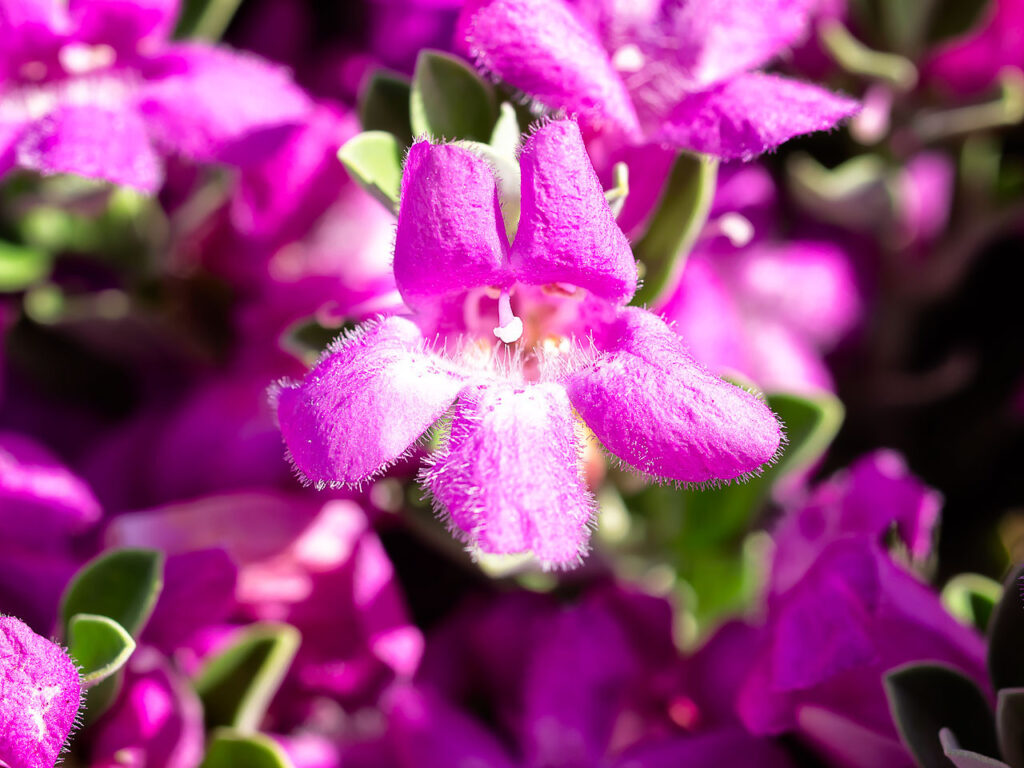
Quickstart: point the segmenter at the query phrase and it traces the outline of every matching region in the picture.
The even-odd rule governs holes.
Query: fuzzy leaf
[[[200,768],[287,768],[292,768],[292,763],[283,750],[271,738],[258,734],[247,735],[221,728],[214,735]]]
[[[234,642],[227,648],[208,660],[196,678],[195,686],[203,703],[208,727],[229,726],[244,732],[254,731],[258,728],[296,653],[300,640],[297,629],[285,624],[257,623],[240,630]]]
[[[984,755],[998,755],[993,717],[985,698],[974,682],[951,668],[942,665],[913,663],[893,669],[884,676],[884,684],[894,722],[904,743],[922,768],[949,768],[944,746],[939,740],[939,730],[948,728],[956,734],[962,749]]]
[[[996,605],[989,625],[988,666],[993,689],[997,691],[1004,688],[1024,687],[1024,604],[1021,597],[1021,580],[1024,576],[1024,563],[1012,572],[1006,581],[1002,597]]]
[[[360,122],[364,131],[382,131],[393,134],[405,147],[411,145],[413,138],[411,127],[410,110],[411,84],[407,77],[383,70],[377,70],[370,77],[360,99],[359,110]]]
[[[1024,688],[1006,688],[999,691],[996,712],[997,731],[1001,755],[1012,768],[1024,768]]]
[[[122,668],[135,650],[136,643],[129,633],[115,621],[105,616],[85,614],[77,614],[71,617],[68,627],[68,640],[69,652],[81,668],[82,681],[85,687],[90,687],[108,678]]]
[[[711,158],[681,152],[674,162],[660,199],[643,236],[634,246],[634,254],[644,268],[643,281],[631,302],[635,305],[657,305],[658,300],[678,281],[690,251],[707,219],[716,187],[717,161]]]
[[[133,637],[137,637],[151,614],[163,585],[164,555],[156,550],[140,549],[118,549],[99,555],[80,569],[66,588],[60,610],[61,622],[66,634],[72,617],[77,614],[88,614],[108,617],[116,622]]]
[[[419,53],[413,78],[410,102],[410,114],[413,133],[417,137],[428,134],[435,138],[448,140],[465,139],[489,142],[499,114],[493,88],[480,78],[472,68],[458,58],[436,51],[426,50]]]
[[[401,181],[404,149],[397,138],[391,134],[383,131],[368,131],[356,135],[342,146],[338,153],[339,158],[353,179],[393,213],[397,213]]]

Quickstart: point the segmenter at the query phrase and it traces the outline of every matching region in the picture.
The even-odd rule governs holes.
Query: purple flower
[[[93,741],[91,765],[95,768],[114,768],[120,766],[155,768],[192,768],[200,763],[203,755],[204,733],[202,705],[186,678],[172,668],[166,660],[151,648],[140,648],[129,663],[121,692],[114,706],[91,732]]]
[[[939,496],[911,476],[897,453],[878,451],[816,489],[805,505],[787,514],[775,532],[776,545],[766,623],[753,653],[754,662],[737,699],[738,712],[753,733],[772,734],[794,731],[834,764],[856,768],[881,765],[911,766],[891,719],[882,684],[882,673],[908,661],[934,661],[951,665],[980,682],[986,680],[983,638],[948,614],[935,593],[883,550],[883,536],[894,526],[909,554],[918,559],[928,554],[940,502]]]
[[[76,722],[81,699],[81,687],[78,670],[71,658],[57,645],[36,634],[18,619],[0,615],[0,763],[21,768],[53,768]]]
[[[925,485],[910,473],[902,456],[892,450],[879,450],[860,459],[815,488],[806,501],[783,516],[773,533],[776,544],[772,574],[772,593],[781,593],[795,585],[815,561],[822,548],[833,541],[849,538],[861,538],[882,545],[886,536],[894,529],[909,559],[915,563],[923,563],[930,555],[942,505],[942,495]]]
[[[1004,67],[1024,68],[1024,3],[1019,0],[992,0],[981,23],[967,34],[939,48],[926,64],[925,71],[931,81],[958,94],[975,94],[986,89],[995,82]]]
[[[396,690],[390,698],[390,736],[400,768],[436,768],[459,765],[484,765],[496,768],[662,768],[681,766],[753,765],[786,768],[791,765],[784,752],[769,739],[754,738],[735,725],[689,733],[696,724],[685,719],[687,699],[677,695],[675,685],[681,665],[671,637],[671,608],[667,601],[610,586],[591,589],[574,605],[558,605],[550,596],[507,594],[469,603],[433,636],[416,685]],[[487,724],[474,713],[488,712]]]
[[[757,71],[805,35],[810,9],[804,0],[718,0],[704,2],[659,0],[629,4],[598,0],[576,3],[559,0],[475,0],[466,4],[460,19],[458,38],[481,69],[518,89],[546,107],[577,113],[587,126],[618,133],[633,143],[648,140],[721,157],[748,159],[777,146],[795,135],[831,128],[857,110],[857,102],[809,84]]]
[[[673,323],[695,356],[716,372],[737,372],[765,390],[815,394],[835,387],[822,356],[854,325],[860,312],[859,290],[849,257],[839,245],[826,239],[778,240],[773,232],[777,214],[770,177],[762,167],[748,166],[724,171],[710,220],[702,239],[689,258],[680,281],[658,310]]]
[[[200,162],[239,162],[262,153],[272,130],[303,120],[309,108],[308,100],[284,71],[257,58],[199,43],[173,43],[168,40],[178,8],[174,0],[139,2],[108,0],[72,0],[69,5],[43,0],[4,0],[0,5],[0,175],[16,166],[45,173],[74,173],[154,192],[162,180],[161,155],[175,154]]]
[[[15,611],[32,626],[49,632],[61,591],[77,565],[72,545],[75,536],[85,533],[99,521],[102,511],[100,505],[89,486],[64,465],[44,447],[28,437],[10,432],[0,432],[0,598],[6,610]]]
[[[423,481],[456,534],[487,553],[533,552],[543,564],[564,566],[578,561],[586,549],[594,505],[580,471],[585,425],[620,460],[656,477],[695,483],[733,479],[754,471],[776,455],[782,435],[773,415],[760,399],[711,375],[690,356],[681,341],[658,317],[640,309],[623,307],[636,289],[636,268],[627,240],[615,224],[573,121],[549,122],[526,141],[521,160],[521,215],[510,247],[495,178],[488,162],[464,147],[418,142],[410,151],[403,177],[394,266],[397,286],[407,304],[431,322],[448,312],[465,318],[473,311],[466,297],[487,288],[497,296],[493,335],[503,341],[449,338],[451,348],[436,349],[411,319],[393,317],[365,325],[333,346],[301,383],[285,383],[276,394],[278,417],[291,458],[306,480],[321,485],[358,485],[379,474],[414,447],[419,437],[454,407],[440,447],[423,473]],[[573,319],[566,328],[555,317],[567,306]],[[523,316],[514,315],[512,297],[518,290]]]
[[[301,708],[311,695],[329,696],[349,705],[372,701],[391,680],[411,676],[418,663],[423,641],[417,629],[410,624],[392,566],[362,509],[352,500],[334,499],[321,504],[298,495],[253,491],[212,497],[117,517],[107,529],[108,545],[155,547],[168,552],[168,594],[161,598],[145,638],[169,651],[175,639],[194,641],[202,633],[194,632],[186,639],[173,623],[174,606],[184,605],[193,594],[197,613],[213,631],[225,620],[221,593],[232,585],[230,568],[210,550],[224,549],[239,569],[229,619],[283,621],[294,624],[304,639],[279,700]],[[184,624],[198,630],[194,616]]]

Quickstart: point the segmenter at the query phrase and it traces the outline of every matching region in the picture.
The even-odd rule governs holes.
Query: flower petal
[[[697,87],[704,87],[761,67],[800,39],[807,31],[811,8],[817,4],[806,0],[704,0],[700,2],[673,3],[678,10],[667,13],[661,31],[664,38],[672,41],[673,52],[688,75],[689,81]]]
[[[527,94],[551,109],[564,109],[580,115],[587,125],[616,127],[633,139],[640,133],[638,119],[628,92],[596,35],[563,0],[476,0],[466,4],[459,21],[457,41],[464,44],[479,68]]]
[[[64,466],[47,450],[28,438],[12,433],[0,432],[0,538],[7,550],[24,544],[29,552],[52,549],[53,545],[60,546],[66,536],[82,532],[99,521],[102,511],[98,501],[87,484]]]
[[[799,81],[762,73],[750,73],[732,79],[710,89],[689,95],[677,105],[661,128],[659,138],[679,148],[709,154],[725,159],[750,159],[771,149],[796,136],[835,127],[839,121],[856,113],[859,107],[858,101]]]
[[[691,357],[683,343],[660,318],[644,310],[629,307],[597,342],[606,353],[569,379],[567,387],[572,404],[609,451],[639,469],[656,476],[686,482],[701,482],[734,478],[756,470],[776,455],[782,438],[780,426],[771,410],[759,398],[712,375]]]
[[[120,50],[134,53],[139,43],[150,38],[155,41],[169,38],[179,12],[180,0],[69,0],[68,11],[77,27],[76,38],[85,41],[110,45]]]
[[[81,687],[77,666],[59,646],[36,634],[17,618],[0,616],[0,763],[27,768],[53,768],[75,722],[81,700]]]
[[[435,145],[421,140],[411,147],[404,169],[395,247],[394,268],[396,282],[404,300],[412,307],[422,307],[441,298],[475,287],[508,283],[507,254],[508,248],[494,173],[483,158],[465,148],[449,144]]]
[[[203,161],[222,160],[237,162],[262,159],[272,138],[283,139],[285,134],[271,129],[283,129],[298,124],[307,117],[312,107],[310,100],[293,81],[286,70],[254,56],[199,44],[175,45],[169,53],[149,63],[145,75],[148,81],[142,86],[139,105],[152,133],[164,146],[189,158]]]
[[[164,658],[149,647],[138,650],[130,661],[123,689],[115,705],[96,728],[93,757],[104,765],[116,765],[118,753],[138,755],[140,765],[151,765],[163,768],[190,768],[198,764],[202,757],[204,733],[201,703],[187,680],[179,675]]]
[[[113,110],[91,105],[66,105],[58,108],[42,119],[27,127],[17,147],[17,164],[44,174],[69,173],[133,187],[146,192],[154,192],[161,182],[162,169],[148,137],[145,124],[133,110]]]
[[[388,708],[390,731],[401,765],[414,765],[418,768],[448,768],[478,766],[492,768],[515,768],[516,764],[508,756],[498,739],[479,721],[458,709],[428,688],[398,687],[388,695]]]
[[[616,223],[586,152],[578,126],[571,120],[559,120],[543,126],[527,140],[521,155],[522,189],[521,218],[512,251],[512,264],[518,280],[535,285],[564,282],[584,288],[609,301],[626,304],[635,292],[637,276],[636,264],[626,237]]]
[[[407,451],[423,433],[450,407],[464,383],[464,377],[425,350],[422,337],[416,326],[406,318],[394,317],[361,326],[357,333],[334,344],[301,383],[286,386],[277,393],[277,412],[284,440],[297,469],[313,483],[360,483],[381,471]]]
[[[545,383],[518,388],[511,385],[479,386],[462,392],[452,423],[448,443],[424,474],[424,482],[455,528],[484,552],[505,554],[532,551],[545,565],[574,565],[586,549],[594,503],[582,480],[578,430],[567,395],[560,385]]]

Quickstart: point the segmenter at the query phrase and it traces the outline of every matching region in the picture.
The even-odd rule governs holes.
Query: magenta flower
[[[2,0],[0,10],[0,175],[17,166],[45,173],[70,173],[101,179],[151,192],[162,182],[162,155],[174,154],[202,162],[238,162],[260,154],[270,131],[304,119],[309,106],[306,96],[292,82],[286,72],[259,59],[201,43],[173,43],[168,40],[178,8],[177,2],[116,2],[112,0],[73,0],[67,5],[46,0]]]
[[[830,372],[822,357],[855,325],[861,312],[861,298],[851,259],[840,245],[827,239],[780,239],[774,232],[779,213],[770,176],[764,168],[753,165],[723,170],[710,221],[701,240],[689,258],[680,280],[658,309],[685,339],[694,355],[717,373],[738,372],[764,390],[813,394],[835,389]]]
[[[590,589],[577,603],[559,605],[548,596],[516,594],[491,595],[470,603],[432,636],[415,686],[397,688],[389,698],[390,736],[399,768],[441,768],[445,766],[487,766],[491,768],[708,768],[726,765],[792,768],[784,750],[770,739],[749,736],[736,722],[705,727],[692,715],[692,701],[677,688],[678,673],[684,665],[672,641],[670,605],[665,600],[608,585]],[[486,722],[478,716],[481,710],[489,713]]]
[[[624,4],[604,0],[575,4],[560,0],[475,0],[466,4],[460,18],[459,39],[481,69],[518,89],[547,108],[576,112],[588,126],[615,131],[632,142],[653,141],[726,158],[752,158],[800,134],[831,128],[857,110],[857,102],[806,83],[757,71],[806,34],[810,4],[796,0],[716,0],[712,2],[651,2]]]
[[[160,766],[164,768],[192,768],[202,761],[204,734],[202,705],[187,679],[174,670],[167,660],[150,648],[141,648],[130,660],[121,692],[114,706],[103,718],[93,732],[92,768],[114,768],[118,766]]]
[[[926,66],[926,75],[937,85],[958,94],[975,94],[986,89],[996,81],[1001,70],[1006,67],[1024,68],[1024,3],[1019,0],[991,0],[982,21],[977,27],[961,37],[942,46],[933,53]]]
[[[456,535],[487,553],[533,552],[547,566],[575,563],[585,551],[594,504],[580,471],[585,425],[620,460],[649,474],[675,481],[697,483],[733,479],[754,471],[775,456],[781,440],[781,428],[760,399],[711,375],[690,356],[674,332],[652,313],[622,306],[634,293],[637,272],[629,246],[608,208],[574,122],[558,120],[541,128],[526,142],[521,159],[521,219],[510,247],[496,181],[488,162],[464,147],[419,142],[411,148],[404,173],[394,261],[396,283],[407,304],[429,317],[460,307],[468,292],[487,287],[498,297],[493,333],[504,343],[472,339],[436,349],[409,318],[393,317],[365,325],[330,349],[301,383],[285,383],[276,394],[281,431],[295,466],[308,481],[321,485],[358,485],[382,472],[411,449],[422,435],[454,406],[441,446],[423,473],[423,481]],[[547,304],[524,305],[531,315],[515,316],[511,300],[517,289],[526,302],[533,294],[530,286],[547,286]],[[570,301],[579,315],[570,332],[549,319]]]
[[[53,768],[76,722],[81,699],[81,687],[78,670],[71,658],[57,645],[36,634],[18,619],[0,615],[0,763],[18,768]]]

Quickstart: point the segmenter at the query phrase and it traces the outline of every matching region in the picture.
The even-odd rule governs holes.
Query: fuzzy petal
[[[334,344],[302,382],[286,386],[278,393],[277,412],[283,436],[297,469],[314,483],[361,483],[397,459],[450,407],[464,383],[464,377],[424,350],[422,335],[411,321],[393,316],[378,323],[365,324],[357,334]]]
[[[607,203],[598,178],[590,163],[578,126],[571,120],[559,120],[543,126],[526,142],[521,156],[522,188],[521,219],[512,252],[512,265],[518,279],[529,284],[568,283],[584,288],[609,301],[626,304],[635,292],[637,276],[636,264],[626,237],[619,228]]]
[[[406,303],[413,307],[422,307],[441,298],[473,287],[508,284],[507,252],[508,248],[494,173],[484,159],[467,149],[453,145],[433,145],[421,140],[410,149],[403,176],[400,208],[395,245],[394,269],[397,285]]]
[[[69,173],[133,187],[145,192],[154,192],[163,177],[160,163],[153,150],[143,121],[131,110],[113,110],[91,105],[68,105],[59,108],[27,128],[18,145],[17,161],[20,166],[46,174]]]
[[[569,379],[567,386],[573,406],[606,447],[619,458],[651,475],[686,482],[701,482],[730,479],[752,472],[773,459],[783,438],[779,422],[761,399],[712,375],[691,357],[681,340],[660,318],[644,310],[632,308],[624,310],[618,319],[597,342],[606,353]]]
[[[858,101],[799,81],[762,73],[751,73],[737,77],[712,88],[687,96],[677,105],[661,128],[660,139],[682,149],[696,151],[726,159],[750,159],[774,148],[793,137],[835,127],[838,122],[856,113],[859,107]]]
[[[579,114],[588,125],[611,125],[632,139],[640,134],[639,122],[628,92],[596,35],[563,0],[476,0],[466,4],[459,21],[458,42],[463,43],[480,68],[552,109],[562,109]]]
[[[690,82],[698,87],[710,85],[763,66],[800,39],[807,31],[811,7],[818,4],[810,0],[702,0],[698,2],[681,2],[677,0],[668,0],[662,4],[666,14],[661,31],[673,44],[673,52],[688,74]]]
[[[23,768],[53,768],[75,722],[81,699],[81,686],[77,667],[67,654],[57,645],[36,634],[17,618],[0,616],[0,763]]]
[[[77,28],[77,37],[82,40],[110,45],[117,49],[133,53],[140,42],[150,40],[162,40],[170,36],[177,18],[180,4],[178,0],[70,0],[68,4],[69,13]]]
[[[287,128],[303,121],[312,109],[312,103],[284,69],[254,56],[199,44],[175,45],[168,54],[151,63],[145,74],[148,80],[142,87],[139,105],[151,132],[169,149],[195,160],[228,160],[234,162],[261,160],[270,146],[270,138],[285,139]]]
[[[582,480],[580,460],[580,442],[568,397],[560,385],[547,383],[518,388],[511,386],[481,386],[462,392],[452,423],[448,445],[424,475],[425,484],[448,515],[453,526],[484,551],[494,553],[532,552],[545,564],[565,566],[575,564],[585,550],[589,532],[587,525],[593,514],[593,502]]]

